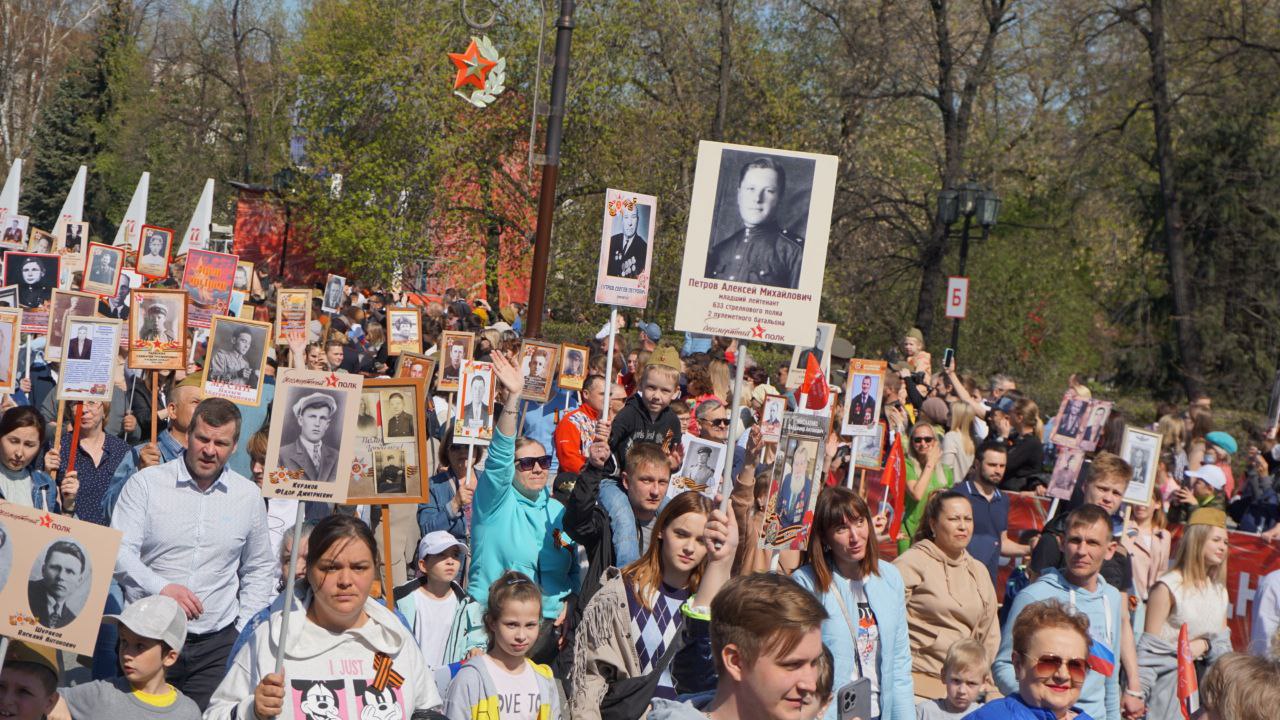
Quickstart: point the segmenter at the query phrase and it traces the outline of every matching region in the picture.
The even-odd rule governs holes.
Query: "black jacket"
[[[598,501],[600,485],[606,474],[588,463],[571,483],[573,488],[565,502],[564,529],[585,550],[588,561],[588,569],[584,575],[577,605],[579,614],[602,585],[603,573],[616,562],[612,539],[613,531],[608,513]],[[557,478],[557,484],[570,482],[569,473],[562,473]]]
[[[664,408],[656,418],[651,417],[638,391],[630,397],[612,421],[609,443],[615,467],[610,474],[620,476],[622,468],[625,464],[626,453],[635,442],[650,442],[666,446],[682,442],[683,431],[679,418],[670,407]]]

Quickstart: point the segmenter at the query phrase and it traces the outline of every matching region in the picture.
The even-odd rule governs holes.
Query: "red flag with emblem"
[[[810,353],[808,357],[805,372],[805,376],[800,389],[801,393],[807,395],[806,408],[812,410],[820,410],[825,409],[828,403],[830,391],[824,374],[819,363],[815,358],[814,354]]]
[[[1191,720],[1192,715],[1198,708],[1198,682],[1192,654],[1190,648],[1187,624],[1182,624],[1179,633],[1177,651],[1177,695],[1182,716],[1184,720]]]

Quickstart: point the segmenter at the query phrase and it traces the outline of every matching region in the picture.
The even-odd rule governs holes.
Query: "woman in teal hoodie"
[[[548,481],[551,459],[545,446],[528,438],[514,439],[523,378],[517,366],[500,352],[491,355],[495,374],[507,396],[497,420],[483,472],[478,475],[472,510],[472,563],[468,579],[469,592],[476,601],[486,606],[490,584],[510,569],[527,574],[543,591],[541,637],[530,656],[536,662],[547,663],[557,655],[561,629],[570,595],[580,586],[575,544],[563,528],[564,506],[552,498]]]

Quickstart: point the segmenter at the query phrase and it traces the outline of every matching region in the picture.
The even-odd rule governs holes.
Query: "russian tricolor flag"
[[[1096,672],[1106,677],[1110,677],[1113,673],[1115,669],[1115,657],[1113,651],[1097,640],[1093,639],[1090,646],[1088,661],[1089,667]]]

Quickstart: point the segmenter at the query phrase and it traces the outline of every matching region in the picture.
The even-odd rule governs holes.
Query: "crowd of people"
[[[1265,577],[1255,597],[1251,647],[1231,647],[1227,528],[1280,536],[1280,449],[1273,430],[1248,440],[1247,452],[1215,425],[1208,397],[1140,419],[1115,408],[1079,471],[1074,493],[1038,531],[1010,533],[1011,497],[1044,497],[1053,463],[1050,420],[1002,374],[981,385],[948,362],[935,367],[918,329],[888,350],[881,423],[906,449],[900,523],[858,491],[836,411],[805,509],[809,540],[804,550],[762,550],[770,489],[783,485],[777,447],[762,434],[766,398],[782,394],[792,409],[801,401],[789,363],[766,368],[725,337],[672,336],[648,321],[571,339],[590,348],[582,390],[556,388],[545,403],[524,398],[519,356],[524,306],[492,307],[451,290],[420,307],[425,349],[435,356],[444,331],[474,332],[476,360],[492,363],[497,392],[491,442],[478,453],[453,438],[456,396],[433,390],[420,409],[431,466],[423,504],[396,509],[387,534],[370,508],[307,502],[295,549],[291,506],[261,495],[272,411],[274,371],[285,366],[388,377],[387,310],[406,298],[347,284],[337,312],[320,311],[330,299],[317,290],[309,340],[271,350],[262,405],[253,408],[201,395],[200,364],[152,375],[122,369],[111,402],[83,402],[71,471],[72,432],[54,447],[58,366],[29,345],[30,371],[0,414],[0,495],[4,500],[116,528],[123,537],[94,657],[79,659],[94,679],[71,679],[67,659],[40,645],[13,641],[0,674],[0,716],[27,719],[121,717],[312,720],[634,718],[937,720],[1014,718],[1179,719],[1179,634],[1187,635],[1205,718],[1259,720],[1280,705],[1280,570]],[[669,490],[689,435],[727,446],[728,479],[717,496]],[[1121,502],[1134,471],[1119,452],[1125,425],[1148,425],[1163,438],[1155,494],[1146,506]],[[75,611],[65,601],[85,558],[62,552],[63,572],[32,607],[52,627]],[[257,300],[271,309],[278,283],[261,270],[251,285]],[[1088,397],[1088,384],[1073,376],[1066,384],[1076,397]],[[730,379],[738,363],[745,365],[740,389]]]

